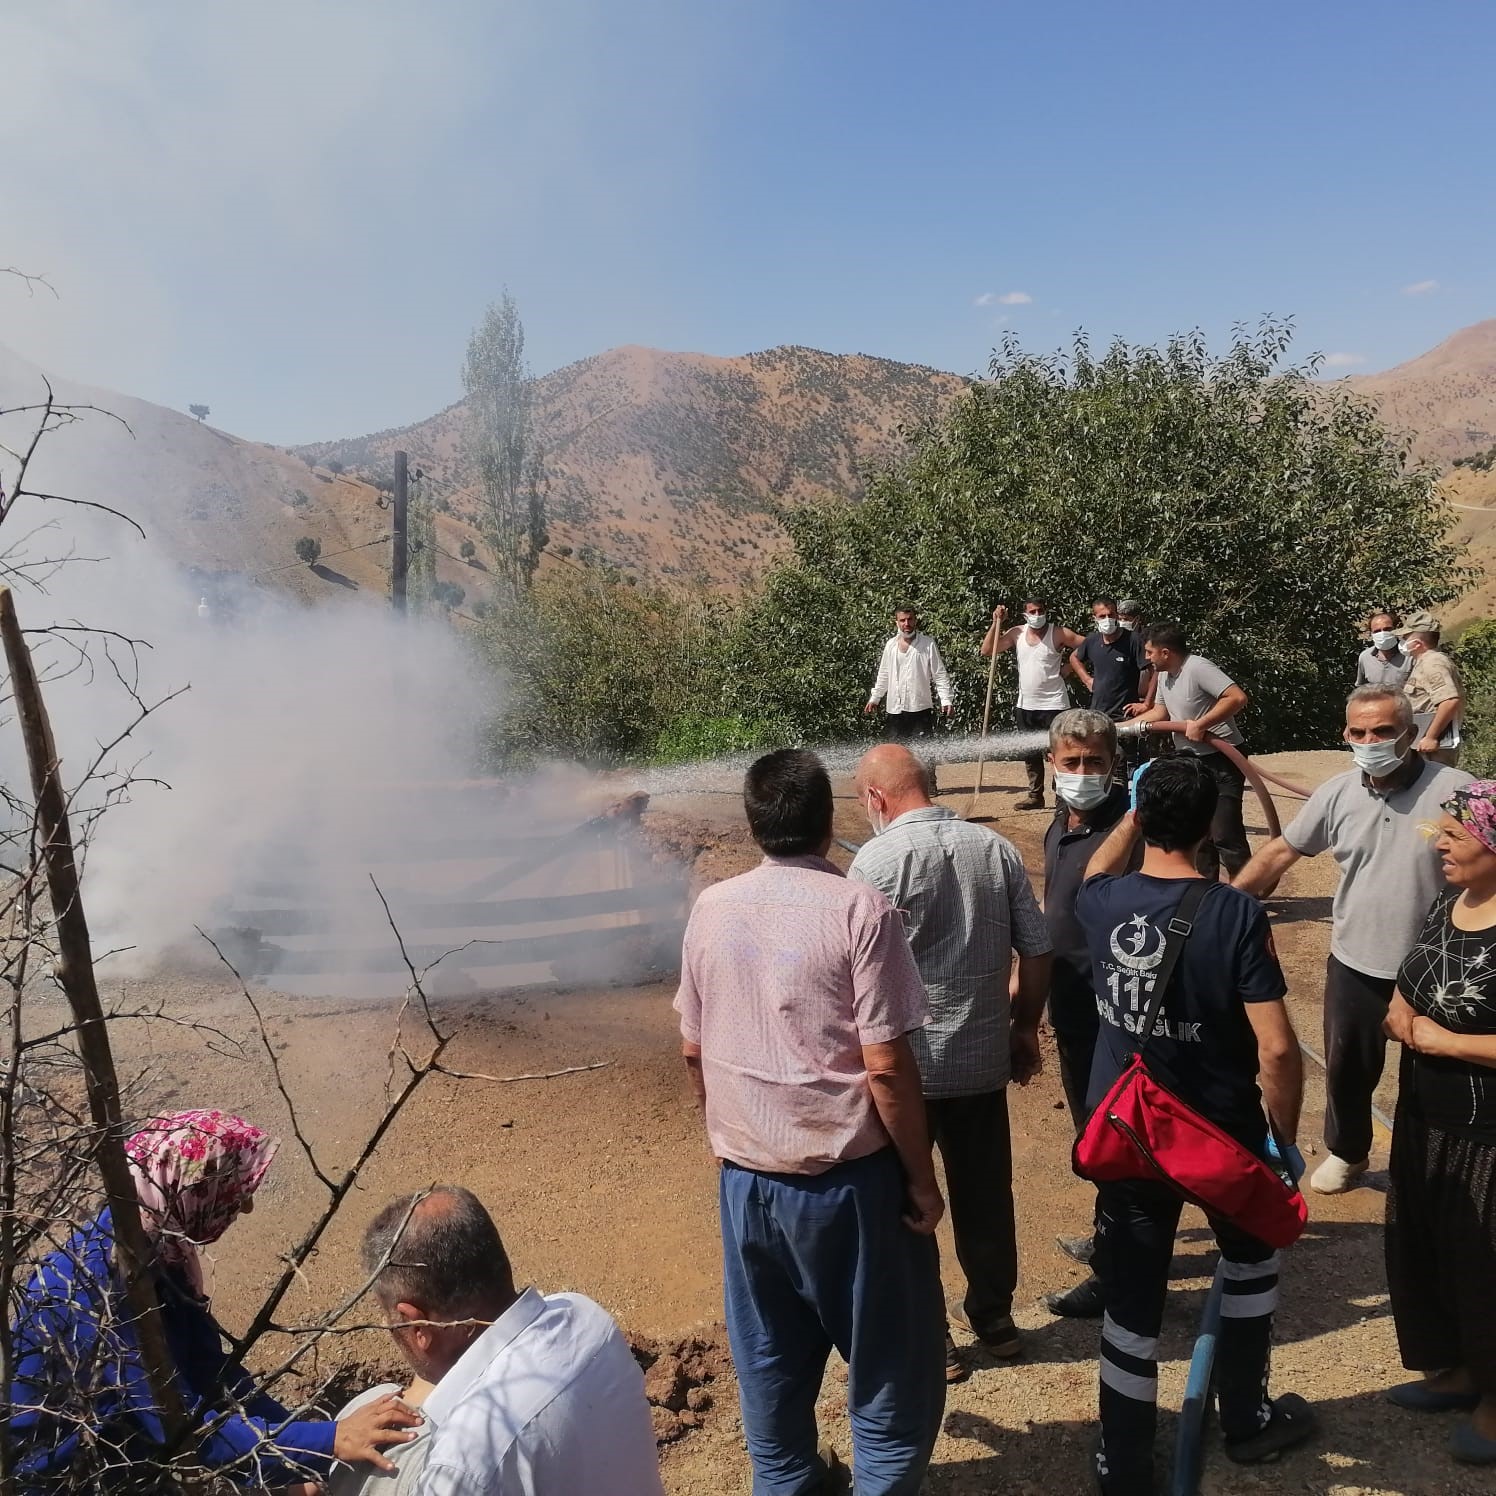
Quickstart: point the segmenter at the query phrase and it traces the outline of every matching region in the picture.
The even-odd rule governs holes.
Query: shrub
[[[1448,646],[1448,651],[1460,670],[1464,689],[1464,717],[1460,766],[1481,778],[1496,777],[1496,620],[1482,620],[1465,627],[1455,644]]]
[[[466,561],[472,561],[476,555],[476,547],[474,543],[471,539],[464,539],[461,543],[459,550],[460,558]]]
[[[294,551],[298,559],[309,566],[315,566],[320,558],[322,549],[320,541],[310,536],[302,536],[295,542]]]
[[[750,719],[741,715],[725,716],[709,716],[693,712],[688,712],[664,727],[656,740],[651,756],[656,763],[668,764],[712,759],[726,755],[771,747],[787,741],[783,726],[766,719]]]

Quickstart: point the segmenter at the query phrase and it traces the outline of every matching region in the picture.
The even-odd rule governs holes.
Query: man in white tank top
[[[1069,693],[1062,676],[1066,650],[1076,649],[1084,642],[1082,636],[1064,626],[1050,623],[1047,602],[1041,598],[1024,601],[1024,623],[1004,631],[1007,610],[1002,604],[993,610],[992,625],[980,646],[983,657],[1013,649],[1017,660],[1019,683],[1014,723],[1021,730],[1047,730],[1058,714],[1070,707]],[[1015,810],[1044,808],[1044,748],[1024,759],[1029,794],[1015,803]]]

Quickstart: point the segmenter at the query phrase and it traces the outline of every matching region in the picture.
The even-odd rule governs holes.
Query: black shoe
[[[1104,1296],[1100,1280],[1094,1275],[1066,1291],[1045,1295],[1042,1302],[1052,1313],[1065,1317],[1089,1319],[1101,1318],[1105,1310]]]
[[[1246,1439],[1225,1442],[1225,1454],[1234,1462],[1240,1464],[1257,1464],[1275,1461],[1283,1452],[1307,1440],[1317,1430],[1317,1418],[1309,1404],[1300,1396],[1291,1393],[1272,1400],[1270,1421],[1256,1434]]]
[[[1057,1244],[1063,1253],[1079,1264],[1089,1266],[1093,1259],[1095,1247],[1094,1235],[1089,1235],[1084,1237],[1066,1238],[1056,1238]]]
[[[1017,811],[1043,809],[1045,805],[1044,796],[1040,793],[1031,792],[1014,803],[1013,808]]]
[[[963,1360],[959,1350],[948,1331],[945,1338],[945,1381],[948,1386],[958,1384],[968,1379],[970,1372]]]

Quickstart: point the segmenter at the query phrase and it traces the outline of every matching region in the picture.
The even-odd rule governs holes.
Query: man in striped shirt
[[[949,1316],[1000,1357],[1016,1357],[1022,1350],[1011,1312],[1018,1271],[1006,1086],[1011,1078],[1025,1085],[1039,1069],[1038,1024],[1049,990],[1052,941],[1018,851],[1008,840],[933,803],[925,771],[906,747],[887,743],[866,753],[857,770],[857,789],[875,833],[851,865],[850,876],[879,888],[900,912],[930,1004],[931,1023],[909,1035],[920,1072],[932,1137],[944,1163],[957,1255],[968,1283],[964,1301],[947,1306]],[[947,1380],[960,1381],[966,1373],[953,1343],[947,1335]],[[1014,951],[1019,959],[1009,998]]]

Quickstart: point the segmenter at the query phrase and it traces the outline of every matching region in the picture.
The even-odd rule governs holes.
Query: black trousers
[[[925,1098],[932,1140],[941,1153],[957,1257],[968,1284],[964,1304],[969,1323],[979,1336],[993,1333],[1010,1317],[1017,1280],[1017,1244],[1013,1194],[1011,1138],[1006,1089],[950,1098]]]
[[[1060,714],[1059,710],[1032,710],[1019,707],[1015,709],[1015,725],[1020,730],[1031,731],[1042,730],[1047,732],[1056,717]],[[1028,787],[1032,794],[1042,796],[1044,789],[1044,779],[1045,749],[1022,759],[1026,774]]]
[[[933,737],[935,712],[933,707],[924,710],[898,713],[886,712],[886,732],[889,739],[896,741],[907,741],[917,738]]]
[[[1082,977],[1063,961],[1055,960],[1052,969],[1049,1008],[1049,1021],[1054,1032],[1058,1051],[1061,1083],[1076,1132],[1081,1132],[1088,1118],[1087,1094],[1093,1057],[1099,1034],[1099,1020],[1090,973]]]
[[[1100,1360],[1100,1410],[1102,1433],[1097,1470],[1106,1496],[1154,1496],[1153,1450],[1156,1424],[1158,1345],[1182,1200],[1169,1189],[1155,1182],[1128,1181],[1098,1185],[1097,1240],[1093,1268],[1102,1281],[1105,1304]],[[1223,1259],[1224,1291],[1216,1367],[1220,1420],[1225,1438],[1235,1441],[1256,1434],[1270,1416],[1267,1390],[1272,1326],[1278,1295],[1279,1253],[1223,1222],[1211,1221]]]
[[[1327,962],[1324,1008],[1324,1038],[1327,1075],[1326,1088],[1325,1141],[1329,1151],[1347,1162],[1357,1163],[1369,1157],[1373,1135],[1371,1100],[1383,1073],[1387,1041],[1383,1027],[1396,979],[1371,976],[1348,967],[1331,954]]]
[[[1243,773],[1221,753],[1211,752],[1201,757],[1216,781],[1219,795],[1216,812],[1212,820],[1209,839],[1203,843],[1197,858],[1197,867],[1204,876],[1212,880],[1218,878],[1220,867],[1224,865],[1229,876],[1234,878],[1250,859],[1250,849],[1243,821],[1243,800],[1246,782]],[[1237,751],[1246,752],[1244,746]]]

